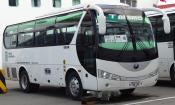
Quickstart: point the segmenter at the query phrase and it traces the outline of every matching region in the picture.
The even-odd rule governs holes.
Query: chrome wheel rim
[[[70,86],[70,91],[73,96],[78,96],[79,92],[80,86],[78,79],[75,77],[73,77],[70,81],[69,88]]]
[[[28,84],[28,80],[26,75],[22,75],[21,80],[21,85],[23,89],[26,89]]]

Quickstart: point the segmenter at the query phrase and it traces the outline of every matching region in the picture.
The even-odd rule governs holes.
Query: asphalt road
[[[54,87],[42,86],[37,93],[34,93],[26,94],[20,91],[20,89],[18,85],[18,82],[11,81],[7,81],[7,86],[9,90],[10,91],[6,94],[0,95],[0,105],[81,105],[81,102],[79,101],[75,101],[69,98],[65,95],[64,89],[62,89]],[[111,101],[104,101],[98,100],[96,104],[97,105],[175,105],[175,86],[171,85],[171,83],[167,81],[159,81],[157,86],[152,87],[140,88],[136,89],[133,95],[132,95],[128,97],[114,97],[109,100]]]

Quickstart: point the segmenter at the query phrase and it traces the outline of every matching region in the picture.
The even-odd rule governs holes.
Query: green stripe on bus
[[[107,49],[118,50],[122,50],[126,43],[124,42],[115,42],[113,43],[103,43],[99,44],[99,46]],[[155,47],[155,45],[153,41],[147,42],[149,41],[144,41],[142,42],[138,42],[136,43],[137,49],[137,50],[150,49]],[[133,50],[132,42],[127,42],[128,45],[126,49],[124,50]]]

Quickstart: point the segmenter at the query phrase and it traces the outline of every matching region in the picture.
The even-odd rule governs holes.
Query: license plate
[[[140,82],[138,81],[134,81],[132,82],[131,83],[130,81],[129,86],[135,87],[139,86]]]

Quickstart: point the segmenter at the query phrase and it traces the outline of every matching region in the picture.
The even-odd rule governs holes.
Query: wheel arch
[[[19,78],[22,72],[23,71],[27,72],[28,75],[28,73],[25,67],[23,66],[22,66],[19,68],[18,77]]]
[[[74,72],[75,73],[78,75],[81,81],[82,83],[82,81],[78,72],[75,68],[69,68],[66,72],[65,77],[65,81],[67,84],[68,77],[70,74]]]

